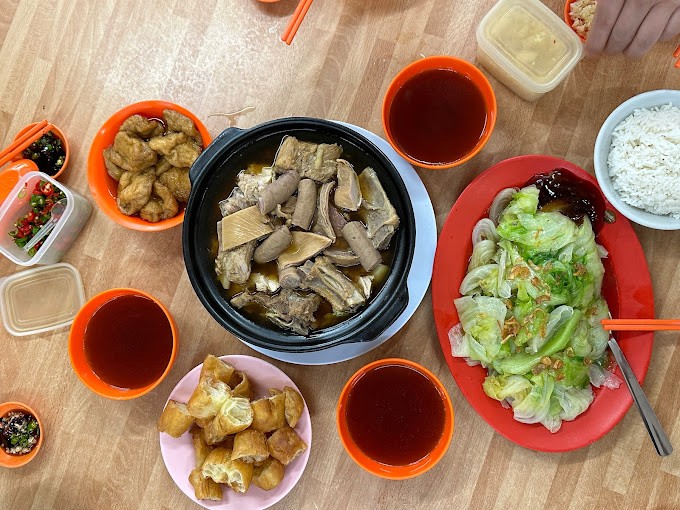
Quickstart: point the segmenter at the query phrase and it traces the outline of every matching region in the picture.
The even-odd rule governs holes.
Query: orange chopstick
[[[300,1],[292,17],[281,38],[286,44],[290,45],[311,5],[313,0],[300,0]]]
[[[611,331],[650,331],[673,330],[680,330],[680,319],[603,319],[601,322],[604,330]]]
[[[21,136],[14,141],[6,148],[0,152],[0,167],[13,159],[34,142],[52,128],[52,125],[45,120],[44,120],[34,126]]]
[[[680,44],[675,51],[673,55],[674,57],[678,59],[675,64],[674,67],[676,68],[680,68]]]

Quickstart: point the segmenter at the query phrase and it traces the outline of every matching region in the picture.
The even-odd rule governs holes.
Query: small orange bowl
[[[448,169],[465,163],[481,151],[488,141],[494,129],[497,115],[497,104],[495,95],[490,83],[483,73],[474,65],[464,60],[449,56],[431,56],[414,62],[404,68],[392,81],[388,88],[383,101],[382,110],[382,122],[384,131],[390,144],[401,156],[413,165],[433,170]],[[404,84],[421,72],[442,69],[452,70],[469,78],[483,96],[487,117],[485,127],[477,144],[464,156],[455,161],[439,164],[426,163],[413,158],[403,151],[394,140],[390,126],[390,116],[392,104],[397,93]]]
[[[447,451],[452,439],[454,422],[454,412],[450,398],[443,385],[435,375],[424,367],[412,361],[398,358],[388,358],[375,361],[359,369],[346,383],[339,398],[336,410],[336,423],[341,441],[345,449],[352,459],[362,468],[370,473],[386,479],[401,480],[416,477],[428,471],[438,463]],[[418,461],[405,465],[390,465],[379,462],[364,454],[351,437],[346,417],[347,403],[350,392],[361,377],[375,369],[387,365],[394,365],[406,367],[413,369],[427,377],[440,395],[445,412],[445,420],[441,437],[430,453]]]
[[[158,300],[149,294],[139,290],[127,288],[108,289],[98,294],[85,303],[76,316],[70,330],[68,342],[69,356],[73,369],[83,384],[98,395],[115,400],[129,400],[146,394],[159,385],[168,374],[177,356],[178,344],[178,332],[175,322],[166,307]],[[86,358],[84,344],[86,328],[92,316],[99,308],[112,299],[123,295],[134,295],[146,297],[151,300],[163,311],[169,322],[172,333],[172,351],[165,370],[157,380],[145,387],[134,389],[122,389],[108,384],[98,377],[91,368]]]
[[[68,165],[70,158],[70,145],[65,135],[58,127],[53,125],[50,131],[52,132],[61,140],[65,155],[64,163],[58,172],[51,176],[52,178],[57,179],[64,172]],[[16,140],[27,132],[39,123],[35,122],[27,125],[18,132],[14,138]],[[28,164],[33,166],[37,171],[41,171],[32,160],[21,157],[14,159],[14,162],[25,162]]]
[[[169,102],[157,100],[152,100],[132,104],[120,110],[107,120],[96,134],[91,146],[88,158],[88,168],[87,172],[89,188],[97,204],[104,213],[115,222],[129,229],[148,232],[165,230],[183,224],[185,204],[181,204],[178,214],[171,218],[154,223],[146,221],[138,216],[126,216],[118,208],[116,203],[118,184],[106,171],[103,155],[103,150],[112,145],[121,125],[128,117],[137,114],[150,118],[162,118],[163,109],[173,109],[187,116],[193,121],[201,135],[204,149],[209,145],[212,140],[210,135],[206,128],[196,116],[184,108]]]
[[[17,402],[5,402],[0,405],[0,417],[4,416],[11,411],[17,410],[32,414],[36,419],[38,423],[40,431],[40,436],[36,445],[30,452],[24,455],[11,455],[6,453],[4,449],[0,448],[0,466],[10,468],[17,468],[27,464],[36,456],[42,445],[44,436],[44,427],[37,413],[27,405]]]
[[[570,16],[571,4],[577,0],[566,0],[564,8],[564,21],[574,32],[579,37],[582,42],[586,42],[586,39],[576,32],[573,26],[573,21]]]

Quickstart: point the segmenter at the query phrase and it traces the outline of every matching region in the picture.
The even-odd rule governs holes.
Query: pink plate
[[[160,444],[162,456],[167,469],[177,486],[191,499],[204,508],[230,510],[258,510],[267,508],[279,501],[293,488],[300,478],[306,466],[310,453],[312,438],[311,419],[305,402],[305,408],[295,430],[308,446],[306,451],[285,468],[284,480],[272,491],[264,491],[252,485],[245,494],[239,494],[224,486],[224,495],[222,501],[211,501],[197,500],[188,478],[191,471],[195,466],[195,460],[191,437],[188,432],[176,439],[164,433],[160,433]],[[270,388],[282,388],[286,385],[300,391],[290,378],[278,368],[258,358],[240,355],[220,356],[220,358],[237,369],[246,372],[253,388],[255,398],[267,396]],[[181,402],[187,402],[199,381],[202,364],[189,372],[175,387],[168,398]]]
[[[463,358],[452,358],[448,332],[459,321],[453,301],[460,296],[458,288],[465,275],[472,249],[471,234],[476,221],[487,215],[490,204],[497,193],[507,187],[521,187],[534,176],[561,167],[596,187],[597,183],[594,177],[572,163],[548,156],[532,155],[513,158],[501,162],[479,175],[461,194],[451,210],[439,238],[433,270],[432,289],[434,317],[442,350],[450,370],[460,390],[479,415],[498,432],[518,445],[535,450],[550,452],[568,451],[589,445],[602,437],[618,423],[632,404],[632,399],[624,383],[616,390],[594,389],[595,398],[590,407],[573,421],[564,423],[557,433],[552,434],[540,424],[524,424],[514,420],[512,410],[503,408],[500,403],[488,397],[481,388],[487,371],[480,366],[468,367]],[[642,248],[629,221],[616,212],[616,222],[604,224],[596,239],[610,252],[608,258],[603,261],[605,268],[603,291],[613,317],[632,318],[654,318],[653,292],[648,268]],[[649,366],[654,335],[650,332],[619,332],[616,337],[639,382],[643,380]],[[614,208],[605,200],[606,209]],[[618,366],[615,373],[621,377]]]

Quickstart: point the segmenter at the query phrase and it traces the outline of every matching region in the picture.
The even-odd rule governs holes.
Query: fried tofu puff
[[[200,500],[204,500],[221,501],[223,496],[221,485],[210,478],[203,475],[201,469],[195,468],[190,472],[189,481],[194,489],[196,498]]]
[[[119,181],[121,177],[126,170],[115,164],[112,158],[116,159],[111,153],[115,152],[112,146],[108,146],[103,152],[104,161],[107,172],[114,180]]]
[[[261,489],[268,491],[273,489],[278,486],[284,477],[285,471],[284,465],[276,459],[269,457],[260,465],[254,467],[252,482],[253,484]]]
[[[159,121],[148,119],[139,114],[135,114],[127,118],[120,127],[120,131],[124,131],[144,139],[148,139],[155,136],[162,135],[165,130],[163,126]]]
[[[118,160],[114,160],[114,163],[128,171],[139,172],[148,168],[156,164],[158,157],[155,151],[151,149],[150,145],[139,137],[130,135],[129,132],[121,131],[115,135],[113,147],[116,153],[122,157]]]
[[[203,476],[208,477],[217,483],[227,483],[235,492],[244,493],[248,490],[253,476],[253,465],[237,460],[231,460],[231,450],[227,448],[216,448],[210,452],[201,469]]]
[[[191,416],[185,404],[169,400],[157,422],[157,431],[166,433],[172,437],[178,438],[188,430],[194,422],[195,418]]]
[[[189,139],[186,134],[179,132],[169,132],[163,135],[154,137],[149,140],[148,145],[150,149],[159,153],[167,157],[174,148],[179,145],[187,142]]]
[[[202,147],[197,143],[193,141],[189,141],[175,146],[166,156],[168,160],[173,166],[181,168],[190,167],[198,157],[202,151]]]
[[[155,175],[153,171],[148,171],[139,173],[127,172],[123,173],[119,181],[118,190],[118,195],[116,200],[119,210],[126,215],[133,215],[139,212],[150,200],[155,180]]]
[[[211,354],[209,354],[205,359],[201,368],[200,377],[211,377],[216,380],[220,380],[228,385],[234,372],[234,367],[223,361],[219,358]]]
[[[179,205],[169,189],[157,180],[153,182],[153,192],[149,200],[139,211],[140,217],[145,220],[153,223],[174,217],[177,213],[179,209]]]
[[[251,387],[250,382],[245,372],[241,371],[235,371],[232,376],[229,382],[229,386],[231,387],[233,395],[240,396],[248,399],[252,399],[252,391]]]
[[[293,388],[286,386],[283,391],[285,396],[285,417],[286,421],[290,427],[295,427],[295,426],[300,418],[304,409],[304,401],[301,395]]]
[[[268,449],[271,456],[280,461],[283,465],[287,465],[298,456],[306,450],[307,446],[293,429],[289,427],[285,427],[275,431],[267,440]]]
[[[181,132],[192,138],[198,143],[202,143],[202,139],[200,134],[193,121],[188,117],[174,110],[167,109],[163,111],[163,118],[167,126],[169,131]]]
[[[286,426],[285,411],[285,394],[279,393],[266,398],[260,399],[252,402],[253,414],[253,418],[252,429],[265,433],[267,433],[282,428]]]
[[[189,168],[180,168],[172,167],[162,173],[159,177],[160,182],[167,186],[177,201],[182,202],[187,202],[191,191],[191,183],[189,177]]]
[[[191,415],[197,418],[210,418],[215,416],[220,410],[231,394],[229,386],[223,382],[209,377],[200,378],[199,383],[188,402],[188,408]]]
[[[268,458],[269,454],[264,433],[252,429],[248,429],[240,432],[235,435],[231,460],[240,460],[247,463],[254,463],[261,462]]]

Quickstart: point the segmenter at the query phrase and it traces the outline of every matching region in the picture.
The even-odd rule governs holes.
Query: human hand
[[[642,56],[658,42],[663,42],[671,39],[680,33],[680,0],[599,0],[592,25],[586,43],[586,52],[590,57],[601,53],[616,54],[621,53],[634,58]]]

